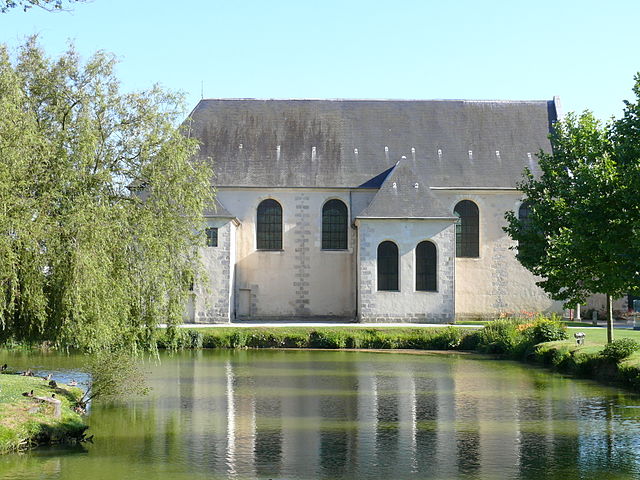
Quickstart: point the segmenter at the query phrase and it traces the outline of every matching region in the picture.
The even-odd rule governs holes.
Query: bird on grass
[[[3,372],[7,370],[8,366],[6,363],[0,367],[0,371],[4,371]]]
[[[28,397],[33,397],[34,392],[33,391],[32,389],[30,392],[26,392],[22,393],[23,396]]]

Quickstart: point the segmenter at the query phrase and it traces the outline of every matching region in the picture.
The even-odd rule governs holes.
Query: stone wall
[[[227,323],[231,320],[233,300],[233,270],[235,262],[235,226],[231,219],[209,219],[207,223],[209,227],[218,228],[218,247],[201,247],[200,252],[206,276],[194,282],[194,296],[190,310],[194,318],[188,319],[195,323]]]
[[[455,313],[454,297],[455,239],[455,226],[451,221],[441,220],[368,219],[358,219],[359,251],[359,319],[363,322],[389,322],[444,323],[453,321]],[[418,243],[428,239],[436,245],[438,266],[437,273],[437,292],[415,291],[415,249]],[[379,291],[377,285],[377,249],[379,244],[387,240],[392,241],[398,246],[399,260],[399,291]]]
[[[456,317],[460,319],[492,318],[501,313],[536,312],[563,312],[562,303],[551,300],[547,294],[534,283],[539,279],[521,265],[516,258],[516,243],[510,239],[503,229],[506,224],[505,213],[510,210],[517,212],[521,204],[522,196],[520,192],[513,190],[502,191],[496,190],[447,190],[438,192],[438,198],[452,211],[460,200],[471,200],[478,206],[480,227],[479,237],[480,253],[479,258],[456,258]]]
[[[349,320],[354,319],[356,312],[355,268],[356,234],[349,221],[348,234],[348,248],[344,250],[321,250],[322,208],[325,202],[331,199],[338,199],[344,202],[352,218],[368,205],[376,190],[353,191],[346,189],[307,189],[283,188],[275,189],[241,188],[218,188],[218,199],[240,222],[237,232],[237,250],[235,288],[235,318],[274,320],[319,319],[331,318]],[[283,218],[283,249],[278,251],[262,251],[256,249],[256,231],[257,209],[260,202],[268,198],[276,200],[282,206]]]

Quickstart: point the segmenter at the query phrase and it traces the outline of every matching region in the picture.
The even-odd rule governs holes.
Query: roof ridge
[[[531,103],[544,103],[553,102],[555,97],[548,99],[515,100],[505,99],[466,99],[462,98],[438,99],[417,99],[387,98],[308,98],[304,97],[278,98],[240,97],[231,97],[227,98],[219,97],[201,98],[198,103],[210,101],[258,101],[262,102],[271,101],[291,101],[336,102],[453,102],[476,103],[512,103],[516,104]]]

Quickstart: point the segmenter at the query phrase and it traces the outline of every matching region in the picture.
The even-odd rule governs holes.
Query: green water
[[[159,363],[146,362],[152,394],[117,404],[94,404],[88,418],[95,443],[72,448],[45,448],[25,454],[0,457],[0,479],[271,479],[613,479],[640,478],[640,396],[585,381],[574,380],[508,362],[461,355],[421,355],[349,352],[277,351],[209,351],[162,356]],[[54,378],[67,379],[80,376],[74,370],[83,364],[80,357],[14,355],[0,352],[0,363],[54,371]]]

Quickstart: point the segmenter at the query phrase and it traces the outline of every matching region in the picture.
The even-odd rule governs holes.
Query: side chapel
[[[198,155],[213,162],[216,202],[207,213],[207,246],[201,249],[209,285],[196,285],[186,321],[198,323],[214,323],[241,320],[336,320],[370,322],[450,322],[457,318],[494,316],[502,312],[535,311],[562,312],[562,307],[535,285],[536,278],[521,266],[515,258],[514,243],[503,230],[505,212],[511,210],[526,218],[528,208],[516,186],[526,166],[536,174],[536,152],[551,149],[547,134],[560,113],[558,98],[548,101],[480,101],[446,100],[425,101],[208,99],[200,101],[187,120],[189,134],[201,142]]]

